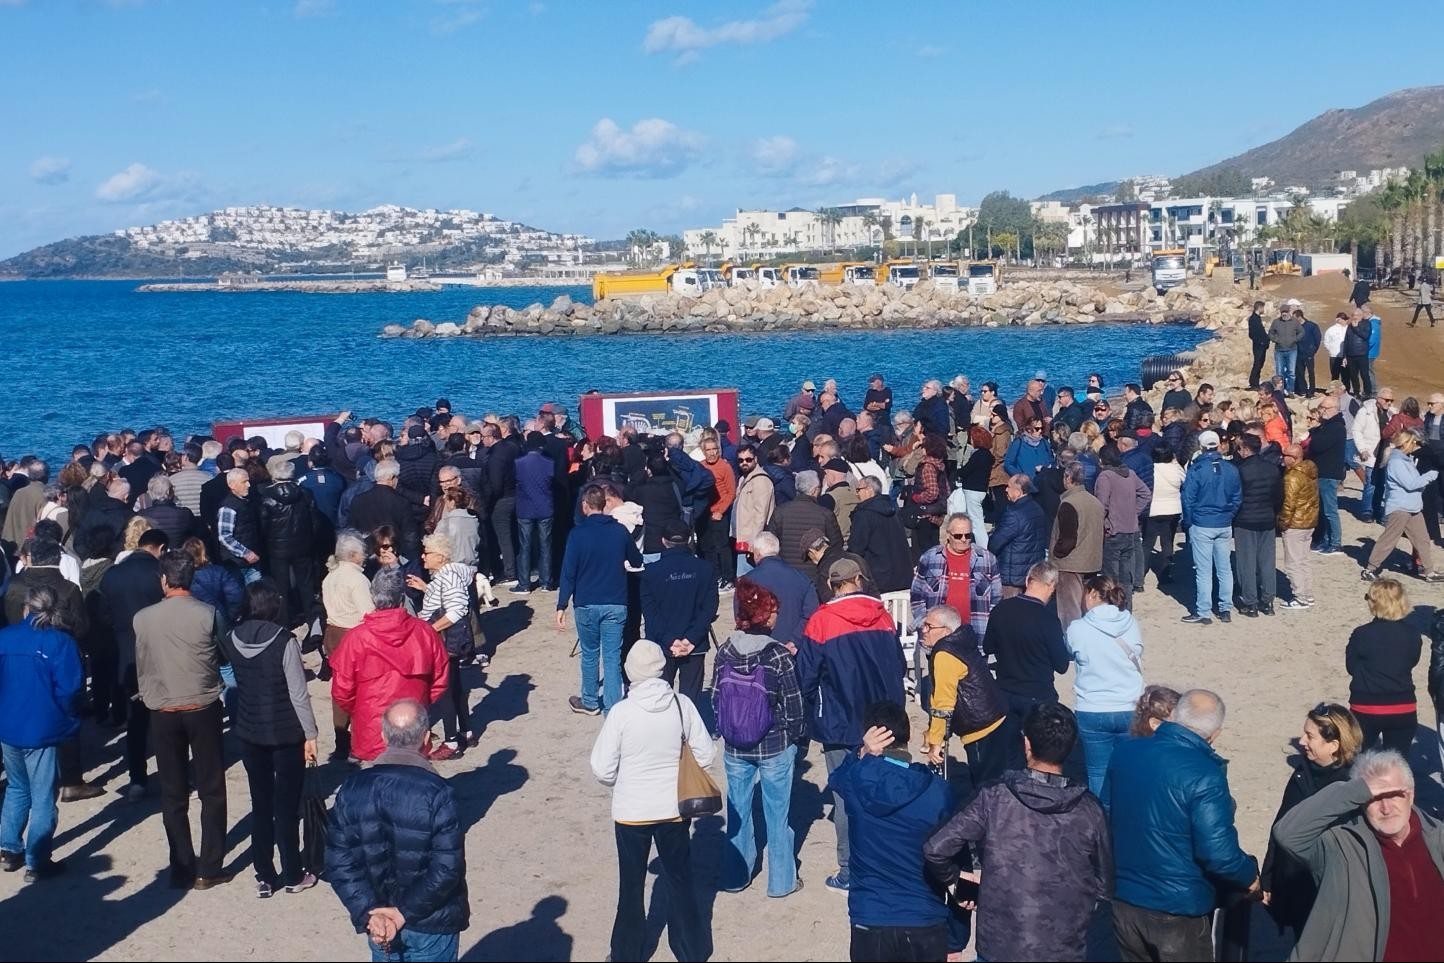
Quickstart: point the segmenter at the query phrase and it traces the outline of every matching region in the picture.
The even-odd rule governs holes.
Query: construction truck
[[[1299,276],[1302,272],[1298,260],[1298,253],[1296,249],[1278,248],[1269,251],[1263,273],[1265,277],[1274,276]]]
[[[876,281],[879,286],[889,285],[909,290],[917,284],[922,276],[918,264],[911,261],[897,260],[890,260],[882,264],[877,271]]]
[[[1151,277],[1152,285],[1160,296],[1172,288],[1185,284],[1187,277],[1187,251],[1181,248],[1161,249],[1154,252],[1151,261]]]
[[[956,294],[961,288],[960,268],[958,262],[935,262],[929,265],[928,277],[936,289]]]
[[[593,282],[594,299],[638,296],[671,292],[695,297],[708,287],[722,282],[722,273],[715,269],[699,269],[693,261],[670,265],[654,270],[597,273]]]
[[[967,292],[970,297],[983,297],[996,293],[999,283],[1000,267],[996,261],[972,261],[967,264]]]

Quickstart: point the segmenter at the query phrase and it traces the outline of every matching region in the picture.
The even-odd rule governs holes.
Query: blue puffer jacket
[[[827,747],[842,746],[856,748],[862,744],[862,717],[867,705],[884,699],[902,704],[905,699],[903,682],[906,666],[895,624],[878,598],[859,594],[840,596],[819,607],[808,620],[796,656],[798,684],[807,703],[810,736]]]
[[[35,749],[57,745],[77,733],[81,723],[79,712],[84,692],[84,675],[77,643],[68,633],[52,628],[36,628],[30,615],[23,622],[0,630],[0,743],[24,749]]]
[[[404,929],[432,935],[462,932],[470,923],[464,851],[464,831],[458,819],[454,791],[418,754],[389,750],[377,758],[374,767],[349,776],[339,789],[332,812],[326,850],[328,878],[358,933],[366,929],[369,909],[394,905],[406,919]]]
[[[1141,908],[1175,915],[1201,916],[1211,912],[1216,902],[1215,883],[1243,890],[1259,875],[1256,859],[1241,850],[1234,822],[1235,805],[1226,780],[1226,764],[1199,735],[1177,724],[1165,721],[1151,738],[1134,738],[1117,745],[1111,760],[1102,797],[1106,807],[1111,802],[1110,818],[1115,848],[1115,898]]]
[[[1234,517],[1242,503],[1242,488],[1238,470],[1233,464],[1222,459],[1217,450],[1202,452],[1189,464],[1182,490],[1182,521],[1185,528],[1195,525],[1205,528],[1226,528],[1232,525]]]
[[[1024,586],[1029,567],[1044,559],[1049,533],[1046,517],[1041,507],[1033,496],[1029,495],[1006,505],[995,530],[989,538],[988,548],[998,559],[1002,584],[1008,586]]]
[[[1021,433],[1013,439],[1005,453],[1004,460],[1004,469],[1009,475],[1023,474],[1031,479],[1035,478],[1038,470],[1054,463],[1054,457],[1050,446],[1040,437],[1035,442]]]

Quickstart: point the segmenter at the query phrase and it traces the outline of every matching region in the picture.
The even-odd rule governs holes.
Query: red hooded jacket
[[[430,707],[446,690],[449,678],[448,655],[439,634],[427,623],[398,608],[368,612],[361,623],[348,631],[331,657],[333,702],[352,715],[352,753],[362,760],[373,760],[385,750],[380,717],[397,701],[410,698]]]

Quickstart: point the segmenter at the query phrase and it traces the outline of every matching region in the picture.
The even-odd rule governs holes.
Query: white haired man
[[[1278,845],[1308,866],[1318,884],[1318,895],[1292,958],[1329,961],[1338,960],[1444,959],[1444,929],[1437,920],[1444,903],[1444,824],[1415,807],[1414,776],[1403,756],[1392,750],[1362,752],[1352,767],[1350,780],[1328,785],[1287,813],[1273,829]]]
[[[225,474],[229,491],[221,503],[218,514],[217,537],[223,551],[240,571],[244,583],[248,584],[263,577],[259,566],[260,557],[257,549],[263,544],[259,519],[255,504],[249,498],[251,484],[247,470],[234,467]]]

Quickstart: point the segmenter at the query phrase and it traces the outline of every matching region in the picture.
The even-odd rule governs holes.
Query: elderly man
[[[961,621],[969,625],[980,639],[987,631],[991,612],[1004,596],[997,559],[989,550],[976,545],[971,520],[965,513],[951,513],[940,528],[940,544],[926,550],[919,559],[910,589],[911,618],[914,626],[921,623],[927,610],[939,605],[948,605],[959,613]]]
[[[858,502],[852,513],[852,524],[848,539],[847,550],[863,558],[871,572],[878,591],[882,593],[907,590],[912,576],[911,553],[906,533],[898,514],[896,502],[882,493],[880,481],[875,476],[865,475],[853,482]]]
[[[779,557],[780,546],[776,536],[766,531],[756,536],[751,543],[751,553],[754,563],[748,575],[751,580],[772,592],[778,601],[777,616],[772,636],[792,649],[801,642],[806,622],[819,606],[818,591],[813,583]]]
[[[738,481],[733,510],[735,548],[738,554],[736,575],[740,577],[749,573],[753,564],[748,558],[751,545],[766,528],[775,509],[775,494],[774,483],[761,464],[762,453],[756,446],[744,443],[737,450]]]
[[[218,514],[217,531],[218,540],[228,560],[239,569],[244,582],[248,584],[261,578],[259,549],[263,544],[260,522],[254,502],[249,498],[251,483],[246,469],[234,468],[225,473],[229,491],[221,503]]]
[[[939,605],[929,608],[917,626],[919,642],[927,654],[929,670],[923,689],[923,704],[929,718],[923,749],[932,765],[943,765],[949,736],[957,735],[966,753],[969,782],[975,791],[987,782],[1002,775],[1008,764],[1008,745],[1004,728],[1007,706],[982,651],[980,638],[951,605]]]
[[[1045,557],[1049,536],[1045,515],[1041,506],[1034,496],[1035,486],[1026,474],[1013,474],[1005,487],[1007,502],[989,541],[989,549],[997,558],[1003,587],[1002,592],[1004,598],[1022,594],[1029,568]]]
[[[947,403],[942,394],[942,382],[937,379],[930,379],[923,384],[920,393],[920,400],[913,410],[912,414],[915,421],[923,426],[923,430],[929,435],[945,438],[949,435],[949,412]]]
[[[46,501],[45,490],[49,477],[47,464],[37,458],[24,467],[24,475],[29,481],[11,496],[10,504],[4,515],[4,525],[0,532],[0,539],[7,543],[12,554],[24,541]]]
[[[800,537],[810,529],[820,529],[832,545],[844,544],[835,514],[819,503],[820,481],[817,473],[809,470],[796,473],[797,497],[776,507],[766,525],[766,530],[778,536],[781,547],[781,557],[809,579],[816,579],[816,567],[805,555]]]
[[[1013,423],[1017,426],[1025,426],[1034,421],[1041,422],[1045,431],[1051,425],[1052,417],[1044,401],[1045,382],[1034,377],[1028,384],[1025,394],[1014,403],[1012,410]]]
[[[1444,927],[1439,926],[1439,913],[1444,901],[1444,824],[1415,807],[1415,778],[1405,758],[1388,750],[1364,752],[1353,764],[1350,780],[1325,786],[1282,817],[1274,827],[1274,839],[1280,847],[1308,866],[1318,884],[1318,895],[1291,959],[1324,961],[1444,959]]]
[[[347,631],[332,657],[332,698],[351,721],[352,738],[351,751],[359,760],[373,760],[383,752],[380,719],[387,707],[402,699],[426,700],[427,705],[435,704],[448,690],[450,666],[447,652],[435,628],[403,609],[406,588],[401,570],[397,567],[380,570],[371,582],[371,598],[375,608],[363,615],[359,624]]]
[[[1075,461],[1063,470],[1064,490],[1050,537],[1049,554],[1059,571],[1056,594],[1058,617],[1063,629],[1082,615],[1083,582],[1101,570],[1104,539],[1103,505],[1086,487],[1086,470],[1084,464]]]
[[[357,495],[351,504],[348,520],[348,525],[364,533],[369,533],[384,525],[390,527],[399,540],[398,548],[401,556],[416,561],[420,556],[420,531],[409,499],[399,491],[400,463],[388,457],[375,465],[374,472],[375,486]]]
[[[345,908],[356,932],[368,935],[374,959],[457,960],[460,934],[470,924],[463,828],[456,805],[455,792],[426,759],[425,746],[430,724],[426,708],[416,699],[393,700],[382,716],[379,734],[386,746],[372,767],[352,775],[340,786],[332,812],[326,850],[328,880]]]

